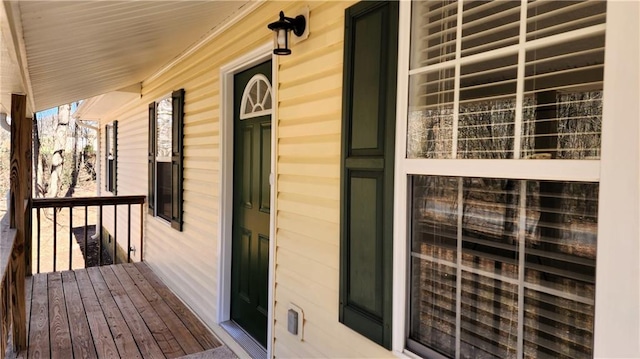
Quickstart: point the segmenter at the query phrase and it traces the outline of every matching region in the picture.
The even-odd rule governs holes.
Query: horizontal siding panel
[[[213,112],[217,111],[219,108],[217,104],[213,104],[208,101],[200,101],[195,103],[185,103],[184,110],[186,115],[189,115],[203,113],[210,113],[211,116],[213,116]]]
[[[328,179],[313,177],[294,176],[286,175],[280,175],[278,178],[279,183],[278,184],[279,192],[291,193],[309,196],[320,196],[327,199],[339,201],[340,198],[339,179]]]
[[[297,269],[298,273],[304,277],[314,285],[317,285],[328,288],[334,288],[338,287],[338,268],[333,268],[319,261],[313,256],[303,256],[288,250],[279,243],[279,246],[277,262],[279,266]],[[308,244],[300,241],[297,246],[305,246]],[[313,252],[309,252],[311,255]]]
[[[329,69],[342,68],[343,60],[343,51],[341,42],[328,47],[317,49],[311,54],[307,55],[306,59],[302,57],[296,58],[295,61],[291,60],[285,60],[281,61],[278,75],[279,77],[279,82],[284,84],[290,81],[295,81],[299,75],[305,76],[306,73],[310,73],[317,72]],[[309,72],[304,72],[305,69]]]
[[[198,180],[205,180],[211,178],[218,177],[219,175],[217,170],[209,169],[210,170],[195,169],[186,167],[184,170],[184,181],[193,179]]]
[[[290,334],[287,330],[286,321],[283,325],[276,325],[275,334],[279,340],[279,344],[282,346],[287,347],[294,345],[303,347],[306,354],[307,353],[309,358],[318,358],[326,356],[323,352],[314,347],[310,344],[306,342],[299,343],[297,337]],[[279,357],[286,358],[285,353],[277,356]],[[295,357],[295,354],[291,354],[294,356],[288,358]]]
[[[219,148],[217,144],[213,144],[209,145],[205,145],[197,147],[193,146],[185,147],[184,154],[185,158],[206,158],[211,161],[215,161],[215,162],[219,161]]]
[[[295,255],[299,257],[324,264],[326,267],[337,270],[339,269],[339,247],[338,242],[334,245],[297,233],[280,228],[277,234],[279,247],[285,248]]]
[[[361,358],[370,357],[379,358],[391,355],[382,347],[375,348],[368,342],[364,341],[368,340],[346,327],[336,321],[331,327],[332,331],[327,331],[327,327],[318,325],[311,320],[305,327],[305,335],[317,339],[309,344],[314,348],[317,346],[324,352],[327,357],[334,358]],[[286,331],[286,323],[282,323],[283,325],[282,330]],[[275,312],[279,315],[278,308]]]
[[[293,160],[295,158],[304,160],[305,159],[318,158],[316,159],[328,158],[333,159],[341,154],[340,148],[334,143],[323,142],[325,143],[284,143],[279,146],[279,154],[284,160],[289,159]]]
[[[333,96],[335,97],[323,98],[312,101],[306,103],[296,104],[286,107],[281,107],[278,112],[281,119],[287,120],[291,118],[295,118],[299,116],[303,117],[307,114],[314,114],[335,113],[336,107],[340,107],[342,99],[341,96]]]
[[[339,222],[337,217],[332,221],[326,221],[318,219],[310,213],[304,213],[283,211],[279,210],[278,217],[278,228],[285,229],[300,234],[305,235],[320,241],[324,241],[328,243],[339,244]]]
[[[342,91],[342,78],[341,69],[337,67],[331,71],[322,71],[318,77],[314,76],[315,72],[310,76],[305,76],[305,81],[295,84],[290,84],[286,87],[279,90],[279,98],[281,106],[292,103],[297,99],[299,101],[306,98],[312,98],[319,94],[316,89],[319,88],[328,89],[324,92],[334,95],[336,91]]]
[[[339,178],[340,172],[339,165],[332,163],[306,163],[308,164],[290,161],[287,162],[281,161],[278,163],[279,173],[284,174],[307,176],[315,176],[323,178]]]
[[[325,117],[317,117],[309,118],[305,121],[299,121],[302,123],[298,123],[293,121],[289,122],[281,121],[281,125],[279,129],[280,139],[294,137],[306,137],[313,133],[316,136],[323,136],[330,135],[329,139],[333,145],[340,134],[341,122],[335,114],[331,114]]]
[[[317,197],[300,195],[280,192],[278,195],[278,210],[285,211],[299,211],[303,213],[307,213],[314,214],[314,217],[323,220],[332,221],[339,217],[339,201],[322,199]]]
[[[189,114],[187,121],[185,117],[185,122],[184,124],[185,128],[193,126],[196,126],[204,124],[215,126],[216,130],[219,131],[219,119],[218,114],[214,111],[213,113],[209,113]]]
[[[337,98],[341,97],[342,93],[341,88],[330,88],[326,90],[318,92],[309,92],[305,94],[301,93],[298,93],[297,96],[293,96],[285,98],[280,97],[279,104],[284,108],[291,107],[296,105],[300,105],[304,106],[310,103],[325,99]],[[294,87],[291,89],[295,89],[299,87]]]
[[[185,143],[188,139],[189,143],[189,144],[187,147],[191,146],[206,145],[210,144],[211,142],[208,138],[204,137],[191,137],[189,138],[185,138]]]
[[[289,289],[290,290],[299,291],[305,294],[305,296],[310,302],[322,307],[326,310],[329,310],[337,304],[338,298],[337,287],[335,291],[329,288],[323,287],[316,284],[312,284],[303,276],[298,273],[299,268],[292,268],[280,267],[278,271],[278,287],[281,286]],[[337,271],[333,275],[338,276]]]

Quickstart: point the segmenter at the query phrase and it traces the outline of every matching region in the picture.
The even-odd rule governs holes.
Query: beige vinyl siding
[[[342,87],[344,20],[344,9],[356,2],[310,2],[310,38],[292,47],[293,55],[280,58],[278,104],[277,227],[276,236],[275,338],[274,353],[275,357],[389,357],[391,353],[338,322],[339,300],[340,210],[340,165],[342,113]],[[287,312],[289,303],[293,303],[304,310],[304,339],[301,343],[287,331]]]
[[[143,83],[141,99],[115,112],[103,125],[115,119],[119,120],[118,194],[147,194],[147,104],[181,88],[185,88],[184,232],[177,232],[161,219],[145,214],[145,260],[170,288],[212,328],[216,328],[219,230],[218,225],[220,189],[220,67],[271,40],[273,35],[266,29],[267,23],[275,20],[280,9],[289,15],[308,5],[310,9],[310,36],[306,41],[293,45],[291,56],[279,58],[278,89],[277,149],[276,178],[277,184],[276,249],[273,332],[275,337],[272,349],[275,357],[389,357],[393,354],[338,322],[339,295],[339,271],[340,171],[344,10],[355,1],[299,2],[268,1],[250,14],[163,74]],[[287,331],[287,309],[291,302],[304,310],[304,340],[300,341]],[[110,220],[105,212],[105,222]]]
[[[108,197],[112,193],[105,190],[105,168],[106,164],[104,160],[105,154],[104,125],[118,119],[117,178],[117,195],[146,195],[146,187],[140,187],[140,179],[139,168],[146,168],[147,158],[146,154],[147,148],[147,126],[146,113],[135,113],[129,117],[113,117],[101,124],[101,182],[100,194]],[[140,205],[132,205],[131,210],[131,245],[136,247],[136,251],[131,253],[132,260],[137,262],[140,258]],[[117,214],[118,218],[117,238],[119,246],[125,251],[127,246],[127,227],[128,211],[127,206],[118,206]],[[103,225],[113,236],[114,232],[113,206],[105,206],[103,210]],[[141,209],[146,213],[146,205]]]

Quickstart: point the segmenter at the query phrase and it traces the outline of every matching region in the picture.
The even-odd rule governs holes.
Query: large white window
[[[406,198],[407,213],[395,221],[408,227],[400,231],[409,243],[394,248],[405,250],[406,275],[405,344],[409,350],[427,357],[495,358],[586,357],[593,356],[600,150],[601,146],[606,3],[597,1],[416,1],[411,4],[407,68],[399,70],[408,78],[398,138],[397,197]]]

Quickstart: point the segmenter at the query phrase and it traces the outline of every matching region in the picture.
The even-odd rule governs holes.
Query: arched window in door
[[[240,119],[242,120],[267,115],[271,114],[272,106],[272,94],[271,85],[267,77],[262,74],[256,74],[250,79],[245,88],[242,96],[240,114]]]

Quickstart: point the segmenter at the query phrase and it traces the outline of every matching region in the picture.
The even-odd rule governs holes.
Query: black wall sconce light
[[[286,17],[283,11],[280,11],[279,16],[279,20],[268,24],[268,28],[274,32],[274,48],[273,53],[276,55],[287,55],[291,54],[290,43],[290,34],[291,32],[298,37],[300,37],[304,35],[307,28],[307,20],[305,15],[299,15],[294,18]]]

